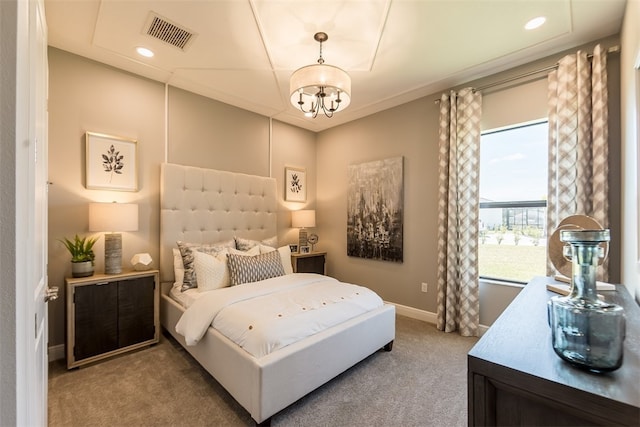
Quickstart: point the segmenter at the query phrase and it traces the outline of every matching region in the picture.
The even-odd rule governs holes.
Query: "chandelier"
[[[351,81],[350,76],[340,68],[325,64],[322,55],[322,43],[328,40],[328,35],[323,32],[319,32],[314,35],[314,39],[320,43],[320,53],[317,64],[309,65],[296,70],[291,76],[290,83],[291,102],[294,107],[299,108],[308,117],[316,118],[320,110],[330,119],[336,111],[345,109],[350,104]]]

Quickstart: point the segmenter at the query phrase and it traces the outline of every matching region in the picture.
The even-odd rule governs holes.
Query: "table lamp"
[[[292,211],[291,215],[292,219],[292,228],[300,228],[299,233],[299,251],[304,246],[308,246],[307,233],[306,228],[315,227],[316,225],[316,219],[315,210],[299,210],[295,211]]]
[[[138,205],[134,204],[118,203],[115,202],[111,203],[89,203],[89,231],[107,232],[105,235],[105,274],[116,274],[122,272],[122,236],[119,232],[138,230]]]

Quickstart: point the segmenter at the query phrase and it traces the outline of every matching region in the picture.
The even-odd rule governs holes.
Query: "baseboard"
[[[400,304],[389,302],[385,302],[396,307],[396,313],[407,317],[433,324],[437,324],[437,317],[436,313],[434,313],[412,307],[406,306]]]
[[[412,307],[406,306],[400,304],[384,301],[387,303],[396,306],[396,313],[414,319],[423,321],[435,325],[437,322],[437,313],[430,312]],[[479,325],[479,336],[481,337],[489,328],[489,326]]]
[[[61,344],[57,345],[48,347],[48,358],[49,362],[55,361],[57,360],[64,359],[65,357],[65,346],[64,344]]]

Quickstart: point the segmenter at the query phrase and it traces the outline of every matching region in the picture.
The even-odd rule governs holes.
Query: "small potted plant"
[[[72,277],[86,277],[94,275],[94,263],[95,255],[92,249],[98,238],[80,237],[76,234],[73,241],[66,238],[60,240],[65,246],[71,254],[72,273]]]

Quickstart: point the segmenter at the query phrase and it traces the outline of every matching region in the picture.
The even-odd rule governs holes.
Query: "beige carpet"
[[[392,353],[380,351],[272,417],[272,426],[466,426],[467,420],[466,355],[477,340],[438,332],[433,325],[398,315],[396,337]],[[67,371],[63,361],[51,362],[49,372],[49,426],[249,426],[254,424],[248,413],[203,369],[168,334],[155,346],[109,359],[89,366]]]

